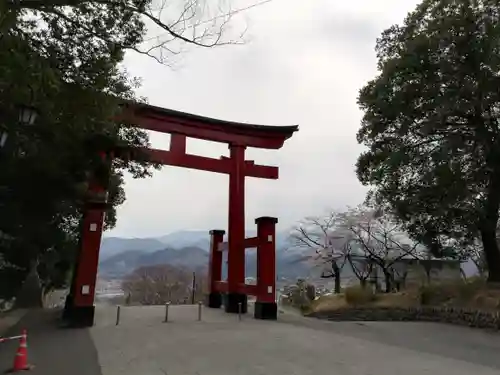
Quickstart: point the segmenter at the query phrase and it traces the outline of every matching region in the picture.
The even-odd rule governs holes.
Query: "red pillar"
[[[103,177],[95,175],[89,183],[88,194],[83,213],[80,240],[80,249],[73,277],[74,279],[71,292],[71,297],[64,315],[71,325],[84,327],[93,325],[95,308],[94,303],[95,289],[98,266],[99,254],[104,222],[105,214],[107,207],[107,190],[102,185],[107,183],[104,181],[97,181]],[[103,163],[110,163],[111,157],[105,153],[100,153]]]
[[[211,237],[210,244],[209,273],[208,278],[209,288],[208,307],[213,308],[220,308],[222,304],[222,297],[220,292],[216,288],[216,282],[222,280],[222,269],[223,253],[220,248],[220,245],[223,241],[225,230],[212,230],[209,232]]]
[[[240,293],[239,286],[244,283],[245,277],[245,176],[245,146],[233,144],[229,146],[232,169],[229,175],[229,206],[228,239],[228,293],[225,299],[225,312],[238,313],[240,302],[243,314],[247,312],[247,295]]]
[[[101,200],[97,199],[88,202],[83,215],[79,257],[76,269],[75,282],[73,293],[73,306],[69,318],[71,324],[78,326],[92,326],[94,321],[94,305],[95,287],[97,275],[100,245],[102,236],[105,211],[105,205]],[[106,192],[98,186],[92,186],[89,190],[90,194],[100,196]]]
[[[269,217],[260,217],[255,220],[257,227],[257,235],[259,239],[259,244],[257,248],[257,299],[255,304],[254,317],[257,319],[269,319],[273,320],[277,319],[276,286],[276,265],[275,248],[276,244],[275,239],[275,228],[278,221],[277,218]]]

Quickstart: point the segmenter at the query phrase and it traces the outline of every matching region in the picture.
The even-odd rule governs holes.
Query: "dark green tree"
[[[500,203],[500,75],[500,1],[486,0],[459,0],[453,1],[425,0],[409,14],[402,25],[395,25],[385,31],[377,41],[378,75],[360,91],[359,103],[364,115],[357,139],[369,149],[360,156],[357,165],[358,177],[363,184],[374,186],[372,194],[379,204],[385,204],[402,220],[413,235],[427,244],[435,254],[440,254],[450,240],[471,244],[476,237],[481,239],[489,272],[489,281],[500,282],[500,254],[496,238],[496,232]]]
[[[2,294],[12,293],[35,263],[46,287],[57,286],[67,281],[78,246],[79,224],[90,175],[98,175],[108,186],[110,204],[105,223],[108,228],[116,224],[116,206],[124,202],[123,171],[130,171],[136,178],[149,175],[150,163],[139,155],[139,162],[123,158],[114,159],[109,174],[97,154],[104,149],[131,149],[149,145],[147,134],[127,124],[110,121],[120,109],[120,103],[137,100],[133,88],[138,84],[119,69],[126,50],[132,50],[168,64],[188,45],[207,47],[242,42],[241,35],[232,35],[225,33],[233,15],[248,8],[235,10],[202,0],[182,1],[169,4],[148,0],[8,0],[0,2],[0,131],[9,137],[0,151],[0,205],[2,209],[0,220],[0,253],[2,260],[0,271]],[[19,105],[29,105],[37,108],[39,115],[34,127],[19,126]],[[147,22],[149,31],[157,29],[155,37],[144,39]]]
[[[143,177],[149,174],[151,165],[145,160],[115,159],[104,174],[98,173],[104,166],[98,152],[104,150],[148,147],[148,134],[129,125],[112,121],[124,101],[135,100],[133,89],[136,85],[118,67],[123,58],[123,50],[105,48],[96,41],[76,31],[66,47],[61,44],[61,36],[73,32],[68,29],[62,30],[57,22],[43,30],[44,42],[40,42],[37,29],[17,13],[11,11],[1,15],[0,21],[15,19],[14,26],[7,29],[4,23],[0,23],[4,32],[0,41],[0,132],[8,136],[0,150],[0,202],[2,209],[0,228],[4,265],[0,273],[0,285],[5,286],[4,294],[14,293],[32,265],[36,264],[44,286],[48,288],[65,283],[78,247],[79,224],[90,178],[97,174],[108,187],[110,203],[106,217],[106,227],[112,227],[116,222],[116,206],[124,202],[123,173],[127,169],[136,177]],[[27,105],[37,108],[38,115],[34,125],[23,125],[19,118],[20,107]]]

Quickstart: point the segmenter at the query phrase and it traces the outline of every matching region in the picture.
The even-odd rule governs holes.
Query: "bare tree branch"
[[[369,261],[366,259],[359,259],[355,257],[349,252],[346,257],[355,275],[360,282],[363,287],[366,283],[366,280],[371,276],[373,269],[374,263]]]
[[[130,302],[145,305],[155,305],[164,304],[168,302],[175,304],[187,303],[191,298],[193,292],[192,287],[192,271],[183,268],[175,267],[169,265],[152,266],[142,267],[136,270],[131,274],[127,276],[122,284],[122,288],[126,294],[130,295]],[[195,287],[195,300],[201,300],[205,292],[206,284],[205,286],[206,279],[203,272],[199,271],[196,279],[197,283]]]
[[[394,274],[397,273],[401,276],[405,273],[405,268],[400,261],[405,258],[420,260],[424,254],[420,244],[411,240],[399,225],[388,215],[382,215],[375,210],[363,206],[359,206],[344,213],[344,228],[352,233],[352,238],[350,242],[351,249],[350,253],[352,258],[365,259],[366,263],[378,266],[384,274],[386,281],[386,290],[389,290],[394,279]],[[397,266],[401,266],[404,270],[399,270]]]
[[[246,26],[240,27],[240,31],[232,31],[235,25],[234,16],[250,9],[269,3],[273,0],[261,0],[244,7],[236,9],[231,9],[231,2],[210,0],[180,0],[169,2],[164,0],[8,0],[8,8],[31,11],[35,16],[39,14],[53,14],[73,24],[78,24],[81,20],[78,16],[80,10],[90,8],[110,12],[118,9],[128,14],[142,17],[148,27],[149,33],[154,35],[144,39],[139,45],[128,43],[127,38],[120,40],[105,32],[99,27],[80,24],[89,35],[106,43],[112,48],[118,47],[128,49],[151,57],[163,64],[169,64],[171,58],[177,56],[184,51],[186,45],[208,48],[227,45],[244,43],[244,36],[246,32]]]
[[[346,256],[347,249],[346,244],[349,240],[344,233],[338,231],[340,214],[334,211],[323,217],[307,217],[297,226],[293,228],[290,234],[290,241],[294,249],[302,249],[305,253],[302,259],[312,261],[314,267],[319,267],[323,268],[321,278],[335,278],[335,291],[337,294],[340,290],[340,274],[347,261]]]

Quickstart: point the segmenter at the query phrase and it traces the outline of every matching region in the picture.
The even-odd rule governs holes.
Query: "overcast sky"
[[[128,54],[126,62],[128,73],[143,79],[139,94],[148,98],[150,104],[226,120],[273,125],[300,125],[300,130],[279,150],[248,149],[246,157],[259,163],[280,166],[280,180],[246,179],[246,214],[247,228],[253,226],[253,218],[260,216],[275,216],[279,218],[279,230],[285,230],[305,216],[319,215],[329,209],[362,203],[366,190],[356,179],[354,165],[362,147],[357,144],[355,137],[361,117],[356,101],[358,90],[376,74],[374,46],[378,35],[393,23],[400,23],[408,12],[418,4],[416,0],[275,0],[248,11],[236,20],[236,26],[247,25],[249,42],[244,45],[192,50],[172,69],[139,54]],[[177,230],[206,230],[227,227],[228,193],[228,176],[172,167],[164,167],[151,178],[140,180],[126,179],[127,202],[119,208],[118,226],[106,236],[137,237],[161,236]],[[188,140],[188,152],[215,157],[228,154],[227,145]],[[154,147],[168,149],[169,136],[152,132],[151,141]]]

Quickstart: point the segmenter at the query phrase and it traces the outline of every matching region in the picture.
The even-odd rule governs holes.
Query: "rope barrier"
[[[0,343],[2,343],[8,341],[20,339],[24,336],[20,335],[17,335],[17,336],[4,337],[0,337]]]

